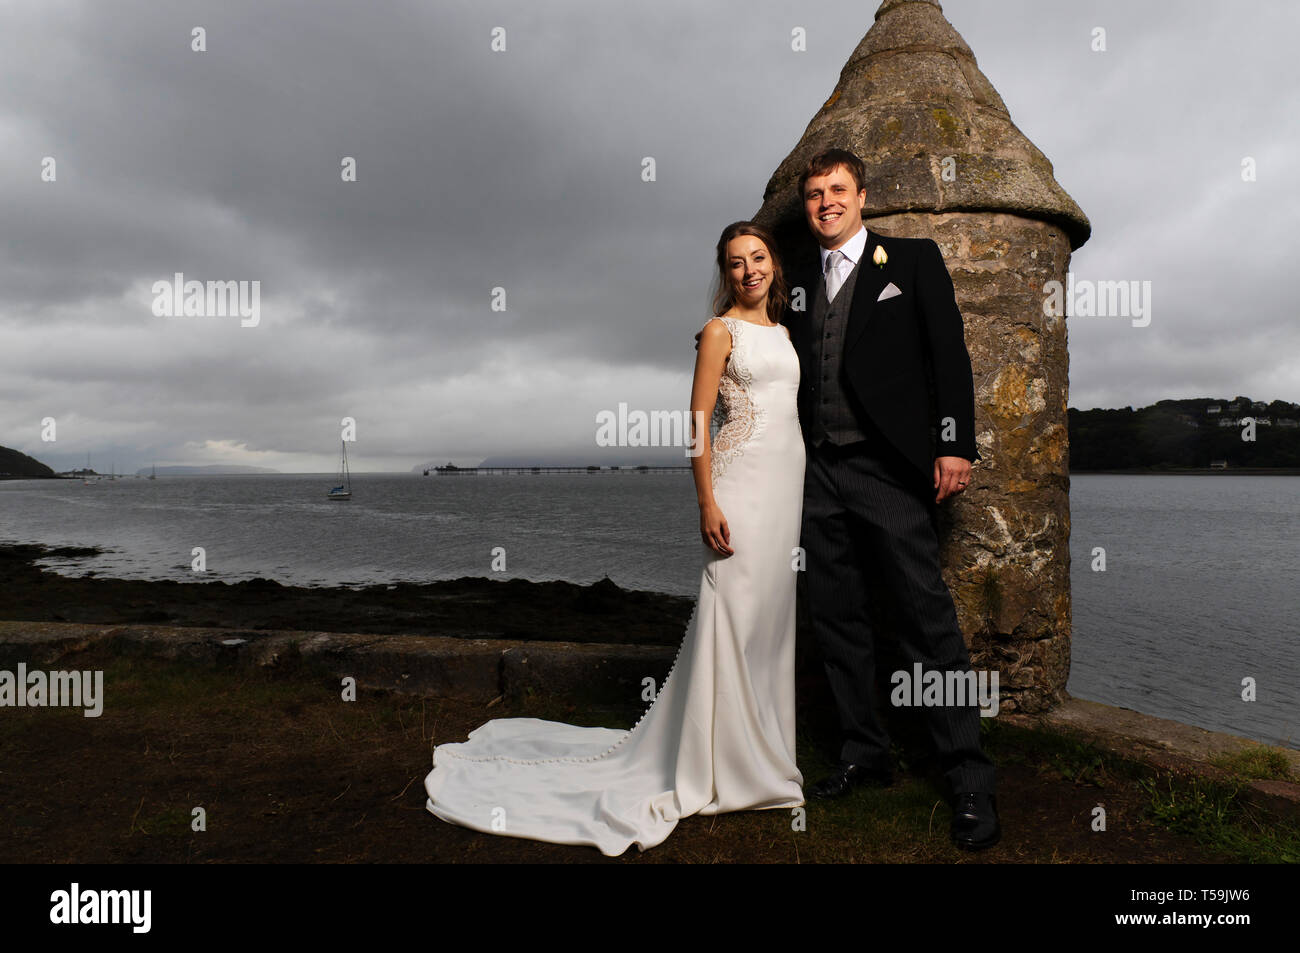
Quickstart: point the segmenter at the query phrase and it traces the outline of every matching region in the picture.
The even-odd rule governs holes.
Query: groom
[[[887,786],[892,782],[888,736],[875,709],[875,638],[869,617],[868,580],[875,577],[895,596],[901,618],[900,647],[909,664],[921,663],[924,671],[970,671],[969,658],[949,591],[941,576],[935,515],[938,503],[965,490],[976,458],[972,372],[950,277],[934,240],[889,237],[866,230],[861,219],[866,200],[864,163],[851,152],[833,148],[810,159],[797,182],[807,225],[820,247],[818,260],[791,269],[789,285],[804,288],[808,307],[785,318],[802,368],[797,408],[807,448],[801,543],[806,554],[809,612],[822,652],[842,731],[839,769],[809,789],[813,798],[839,797],[860,784]],[[944,697],[942,705],[920,708],[955,797],[951,835],[957,846],[977,850],[994,845],[1000,837],[992,764],[979,747],[979,709]]]

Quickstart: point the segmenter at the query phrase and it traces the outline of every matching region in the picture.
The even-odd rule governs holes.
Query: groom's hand
[[[947,497],[964,491],[970,480],[971,462],[963,457],[951,456],[936,457],[934,469],[934,486],[938,492],[934,502],[939,503]]]

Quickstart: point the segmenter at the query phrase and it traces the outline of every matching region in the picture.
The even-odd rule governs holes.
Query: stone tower
[[[838,84],[768,184],[756,220],[774,231],[786,262],[816,254],[795,186],[806,159],[829,147],[847,148],[861,157],[867,168],[865,225],[888,236],[932,238],[938,243],[955,286],[975,381],[976,440],[981,456],[968,489],[940,508],[944,570],[976,668],[999,671],[1002,711],[1042,712],[1063,700],[1069,670],[1071,625],[1067,424],[1068,362],[1065,318],[1044,316],[1044,283],[1065,280],[1071,252],[1089,238],[1089,219],[1055,181],[1050,161],[1015,127],[1001,98],[977,66],[973,53],[933,0],[884,0],[871,27],[843,68]]]

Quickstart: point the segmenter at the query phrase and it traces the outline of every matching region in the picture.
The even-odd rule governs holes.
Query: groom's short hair
[[[803,201],[806,184],[811,177],[829,174],[837,167],[843,165],[854,180],[856,186],[855,193],[862,191],[865,186],[866,169],[863,162],[857,155],[847,150],[836,148],[832,148],[818,153],[809,159],[800,175],[797,185],[799,201]]]

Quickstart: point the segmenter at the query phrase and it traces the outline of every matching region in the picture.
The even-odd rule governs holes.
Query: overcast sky
[[[234,463],[310,472],[334,469],[341,417],[356,417],[358,441],[348,451],[356,470],[405,470],[425,460],[471,464],[488,455],[591,449],[598,410],[688,408],[696,331],[708,320],[712,247],[723,225],[757,212],[767,180],[835,86],[842,66],[873,20],[875,1],[806,3],[662,1],[656,3],[300,0],[123,2],[38,0],[0,4],[0,440],[60,469],[84,464],[88,450],[96,467]],[[1300,16],[1296,3],[951,0],[942,6],[1023,131],[1053,162],[1057,180],[1092,219],[1092,238],[1072,259],[1077,279],[1152,281],[1152,323],[1143,329],[1116,317],[1069,320],[1071,407],[1143,405],[1165,397],[1232,396],[1300,401],[1300,328],[1294,296],[1300,97],[1293,47]],[[155,317],[152,284],[179,271],[188,279],[260,281],[259,325],[243,328],[238,317]],[[641,157],[656,158],[657,182],[641,182]],[[342,157],[356,157],[357,182],[341,182]],[[790,50],[792,28],[807,29],[808,52]],[[57,420],[57,443],[40,441],[44,417]],[[1107,52],[1089,49],[1095,26],[1107,29]],[[1244,156],[1258,162],[1258,182],[1241,181]],[[205,28],[207,52],[191,51],[193,27]],[[506,52],[492,52],[492,28],[506,28]],[[506,311],[492,310],[492,288],[506,288]],[[55,182],[41,181],[44,158],[55,159]]]

